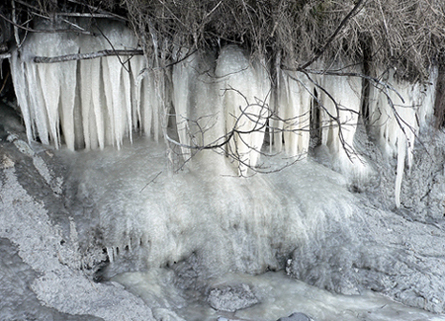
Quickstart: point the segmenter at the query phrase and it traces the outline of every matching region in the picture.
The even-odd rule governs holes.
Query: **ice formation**
[[[71,177],[83,182],[75,192],[75,202],[81,207],[90,202],[95,203],[95,211],[88,223],[90,227],[96,225],[103,233],[103,239],[110,261],[121,262],[129,255],[142,258],[150,268],[172,266],[196,253],[202,267],[212,267],[211,271],[202,272],[217,274],[229,270],[260,274],[268,268],[278,270],[283,256],[294,248],[296,244],[301,244],[311,239],[320,227],[321,222],[347,220],[356,210],[356,204],[347,189],[346,180],[339,174],[315,162],[302,162],[277,173],[269,175],[257,175],[241,180],[234,176],[234,168],[230,162],[214,153],[215,157],[209,161],[209,157],[195,159],[195,170],[179,172],[172,180],[164,171],[164,143],[157,144],[146,138],[139,138],[132,146],[124,145],[121,154],[107,148],[102,152],[78,154],[78,167]],[[326,201],[319,203],[318,194],[326,195]]]
[[[60,138],[59,123],[64,127],[64,134],[70,138],[74,132],[73,128],[74,122],[72,118],[75,95],[75,87],[72,80],[76,78],[76,64],[72,62],[64,63],[62,68],[61,63],[38,65],[31,62],[31,55],[47,55],[51,56],[76,53],[78,46],[70,37],[63,37],[57,34],[41,34],[37,33],[30,35],[22,53],[13,52],[11,61],[14,84],[18,99],[26,125],[28,140],[33,141],[37,135],[44,144],[49,144],[50,140],[56,146],[60,146]],[[71,149],[73,145],[71,139],[66,139],[67,144]]]
[[[354,139],[362,104],[362,78],[330,73],[309,75],[298,71],[283,70],[275,66],[276,86],[272,87],[269,72],[270,68],[263,59],[250,57],[244,50],[234,45],[225,46],[217,52],[192,52],[185,48],[176,48],[175,58],[178,62],[162,71],[156,58],[150,62],[143,56],[111,56],[92,59],[59,63],[33,63],[34,56],[58,56],[68,54],[95,52],[106,49],[134,49],[139,45],[133,33],[124,24],[99,22],[96,27],[96,36],[50,33],[31,34],[21,49],[13,53],[11,63],[15,88],[26,126],[29,141],[38,139],[44,144],[52,144],[58,148],[64,142],[69,150],[103,148],[109,144],[121,149],[124,139],[132,140],[134,130],[143,133],[157,141],[164,137],[180,147],[182,160],[187,160],[197,151],[208,148],[219,148],[232,161],[240,176],[248,176],[251,169],[258,166],[267,132],[272,136],[269,143],[274,152],[283,152],[291,157],[306,157],[310,149],[310,128],[320,128],[321,142],[332,156],[333,167],[344,172],[365,172],[364,160],[355,152]],[[396,204],[400,206],[400,191],[406,158],[409,167],[412,162],[412,151],[419,124],[425,124],[431,116],[437,70],[432,69],[430,85],[423,86],[397,79],[392,72],[386,73],[377,86],[371,86],[368,105],[373,133],[389,157],[398,155],[396,187]],[[342,72],[348,63],[337,62],[330,64],[319,63],[322,70]],[[347,72],[361,72],[361,66],[348,67]],[[318,107],[319,117],[314,116]]]
[[[221,109],[224,113],[225,123],[225,132],[228,134],[233,133],[233,137],[227,146],[229,155],[234,155],[241,176],[246,176],[248,168],[253,167],[257,164],[264,138],[266,121],[269,115],[268,98],[270,94],[270,83],[262,63],[258,62],[251,63],[242,50],[235,46],[228,46],[221,51],[217,64],[215,72],[217,78],[220,85],[218,89],[222,98],[222,102]]]
[[[152,115],[141,111],[140,105],[149,106],[153,99],[146,99],[145,95],[151,84],[145,81],[143,71],[147,66],[145,58],[141,56],[130,57],[126,56],[111,56],[85,60],[43,64],[34,63],[33,58],[37,56],[50,57],[81,53],[92,53],[108,49],[135,49],[138,41],[132,32],[123,25],[115,23],[112,27],[108,24],[100,24],[97,28],[97,36],[78,35],[54,33],[33,33],[20,50],[13,53],[11,62],[18,99],[26,124],[28,139],[32,141],[38,138],[44,144],[52,143],[57,149],[61,144],[61,129],[66,146],[70,149],[103,149],[107,144],[120,148],[125,137],[132,139],[132,133],[139,125],[149,133],[152,129]],[[46,28],[46,24],[41,24],[39,28]],[[141,90],[143,84],[147,90]],[[150,106],[148,110],[156,110]]]
[[[214,78],[210,73],[214,68],[215,62],[213,53],[191,52],[187,50],[179,50],[176,58],[179,62],[173,66],[172,75],[172,100],[175,111],[175,117],[179,140],[182,145],[182,153],[184,158],[187,159],[195,152],[192,148],[199,148],[201,146],[209,146],[218,144],[220,139],[225,135],[224,122],[224,116],[220,108],[218,100],[218,94]]]
[[[278,120],[273,124],[274,142],[277,149],[281,151],[283,142],[287,154],[292,157],[301,155],[305,156],[309,152],[310,134],[310,111],[312,104],[314,89],[314,84],[302,73],[278,69],[276,109]]]
[[[322,144],[327,146],[334,155],[339,155],[339,158],[346,158],[350,155],[354,155],[353,142],[355,133],[358,122],[361,100],[361,79],[357,77],[337,76],[324,76],[321,82],[323,90],[320,90],[321,121],[322,133]]]
[[[395,187],[395,197],[396,207],[400,206],[400,200],[401,186],[405,169],[405,160],[409,169],[412,165],[413,159],[413,152],[415,140],[421,125],[425,126],[433,113],[434,100],[435,94],[434,90],[437,77],[437,71],[434,67],[431,73],[429,86],[423,87],[418,83],[413,83],[395,78],[395,70],[390,70],[384,73],[378,71],[378,77],[383,85],[370,87],[370,97],[369,102],[370,122],[374,133],[380,145],[389,157],[397,156],[397,173]]]

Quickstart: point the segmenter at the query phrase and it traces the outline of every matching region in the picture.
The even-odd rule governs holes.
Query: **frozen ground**
[[[39,145],[27,146],[23,127],[10,110],[2,107],[0,118],[0,267],[0,319],[75,320],[180,320],[179,315],[188,320],[274,320],[300,311],[316,320],[375,320],[441,320],[445,311],[445,266],[444,197],[445,193],[444,152],[444,134],[440,132],[422,133],[424,147],[419,145],[415,153],[413,169],[403,182],[401,208],[396,210],[394,204],[394,160],[385,160],[369,142],[358,144],[372,162],[375,174],[369,181],[350,183],[324,166],[307,162],[266,177],[258,175],[249,180],[238,181],[215,159],[197,160],[195,167],[175,175],[167,174],[162,148],[136,143],[117,152],[111,150],[89,153],[58,152]],[[374,294],[370,290],[411,306],[427,310],[411,309]],[[334,295],[308,285],[347,295]],[[286,279],[283,272],[304,282]],[[317,157],[323,159],[321,151]]]

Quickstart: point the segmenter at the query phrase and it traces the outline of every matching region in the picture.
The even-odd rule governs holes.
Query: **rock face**
[[[378,151],[369,148],[367,154],[368,159],[372,159],[375,169],[380,174],[354,195],[360,199],[363,210],[348,221],[330,227],[330,231],[317,241],[296,249],[287,267],[288,273],[301,280],[338,293],[349,294],[356,294],[365,289],[369,289],[386,294],[398,301],[434,312],[443,313],[445,309],[443,293],[443,271],[445,243],[444,234],[445,195],[443,191],[445,180],[443,164],[445,160],[444,145],[444,133],[439,131],[422,133],[420,139],[423,144],[416,149],[414,155],[414,164],[403,185],[403,208],[395,209],[391,201],[394,174],[391,165],[395,166],[393,159],[378,158]]]
[[[117,320],[127,318],[135,320],[153,320],[151,310],[139,299],[116,284],[94,284],[86,275],[81,256],[78,250],[78,239],[75,224],[70,218],[69,212],[64,206],[64,200],[52,183],[59,181],[60,169],[56,166],[52,168],[46,165],[56,160],[51,158],[54,154],[44,147],[32,149],[22,140],[24,132],[15,132],[14,139],[3,139],[11,136],[11,131],[20,129],[15,118],[11,118],[2,106],[2,125],[0,129],[0,152],[3,159],[0,175],[0,215],[1,265],[2,295],[0,307],[0,319],[5,320],[25,318],[33,318],[49,320]],[[32,153],[24,152],[28,150],[38,150]]]
[[[90,321],[103,320],[90,315],[79,315],[75,316],[67,313],[63,313],[54,308],[50,308],[42,305],[35,293],[31,290],[33,282],[38,278],[38,274],[29,265],[25,263],[19,255],[17,246],[12,243],[6,238],[0,238],[0,290],[2,294],[0,308],[0,318],[3,320],[58,320],[77,321],[86,320]]]

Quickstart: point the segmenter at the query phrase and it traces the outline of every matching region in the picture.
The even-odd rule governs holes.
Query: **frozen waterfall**
[[[431,68],[428,82],[407,81],[392,67],[363,65],[346,57],[320,58],[309,70],[292,69],[287,57],[261,56],[239,46],[225,43],[202,51],[178,46],[172,39],[167,56],[152,29],[155,55],[139,55],[140,44],[132,31],[122,23],[97,19],[92,27],[87,20],[78,19],[77,24],[93,31],[92,35],[69,33],[29,33],[22,47],[12,52],[10,63],[17,98],[25,128],[14,111],[0,111],[0,218],[3,223],[0,233],[38,274],[29,285],[38,303],[68,313],[103,315],[112,320],[121,300],[123,313],[143,314],[136,319],[177,320],[275,320],[295,312],[306,313],[316,320],[444,320],[432,314],[445,312],[443,196],[445,192],[445,133],[440,129],[433,138],[432,120],[438,69]],[[98,53],[102,51],[127,50],[124,54],[52,63],[37,63],[35,58]],[[76,272],[76,279],[65,275],[67,270]],[[392,299],[423,310],[406,308]],[[49,26],[42,22],[36,28],[44,29]]]
[[[109,144],[121,149],[124,139],[132,140],[135,132],[140,132],[158,141],[162,137],[180,147],[181,160],[187,160],[198,151],[204,149],[218,149],[230,159],[240,176],[249,176],[254,168],[260,164],[266,143],[272,153],[284,153],[290,157],[305,158],[310,151],[311,141],[311,128],[319,131],[320,143],[328,149],[333,159],[333,167],[343,172],[354,172],[360,177],[367,174],[366,161],[354,149],[354,136],[361,117],[362,104],[369,105],[369,119],[364,119],[372,129],[370,133],[378,142],[388,157],[397,156],[396,204],[400,207],[400,190],[406,159],[409,167],[412,162],[412,151],[419,128],[431,117],[437,71],[432,70],[430,85],[423,86],[398,79],[393,71],[382,73],[376,70],[376,76],[381,81],[370,89],[369,101],[363,102],[363,82],[360,77],[328,73],[309,74],[276,68],[276,84],[272,86],[269,63],[260,58],[250,58],[247,52],[234,45],[224,47],[218,52],[192,52],[184,48],[176,50],[176,64],[162,71],[143,56],[109,56],[86,60],[51,63],[35,63],[33,58],[37,56],[53,57],[70,54],[95,52],[107,49],[135,49],[139,43],[133,33],[121,23],[98,23],[96,36],[55,33],[35,33],[29,36],[21,49],[14,52],[11,59],[13,78],[18,100],[26,126],[28,141],[39,140],[44,144],[51,144],[58,148],[64,143],[68,149],[102,149]],[[350,62],[335,62],[320,68],[326,71],[340,70]],[[358,65],[346,70],[360,74],[362,68]],[[39,28],[47,28],[43,22]]]

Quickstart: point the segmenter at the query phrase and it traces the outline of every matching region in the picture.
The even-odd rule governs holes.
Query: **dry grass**
[[[365,56],[371,58],[373,64],[398,67],[401,78],[424,78],[432,61],[444,61],[445,43],[445,1],[439,0],[256,0],[75,0],[66,1],[46,0],[22,0],[15,3],[22,20],[28,19],[37,11],[29,8],[40,8],[40,12],[50,17],[52,11],[88,12],[111,12],[126,16],[140,38],[141,42],[149,55],[162,51],[169,60],[176,47],[187,47],[191,49],[211,47],[217,48],[220,44],[235,43],[250,49],[252,53],[267,57],[279,53],[290,64],[294,67],[302,66],[320,51],[348,13],[360,2],[358,9],[327,47],[322,56],[327,59],[339,56],[345,56],[361,62]]]
[[[135,26],[147,49],[152,49],[154,31],[159,39],[168,39],[161,46],[168,51],[174,46],[185,46],[191,48],[214,47],[223,42],[237,43],[250,49],[256,54],[270,56],[279,52],[292,67],[299,67],[312,58],[322,48],[346,15],[352,10],[357,1],[345,0],[311,0],[301,1],[273,0],[269,1],[227,0],[192,0],[188,1],[158,0],[124,0],[125,5]],[[360,61],[366,56],[372,58],[371,65],[398,67],[398,76],[408,79],[426,79],[429,68],[433,61],[442,61],[445,48],[445,2],[434,0],[366,0],[328,47],[323,55],[325,59],[341,56]]]

